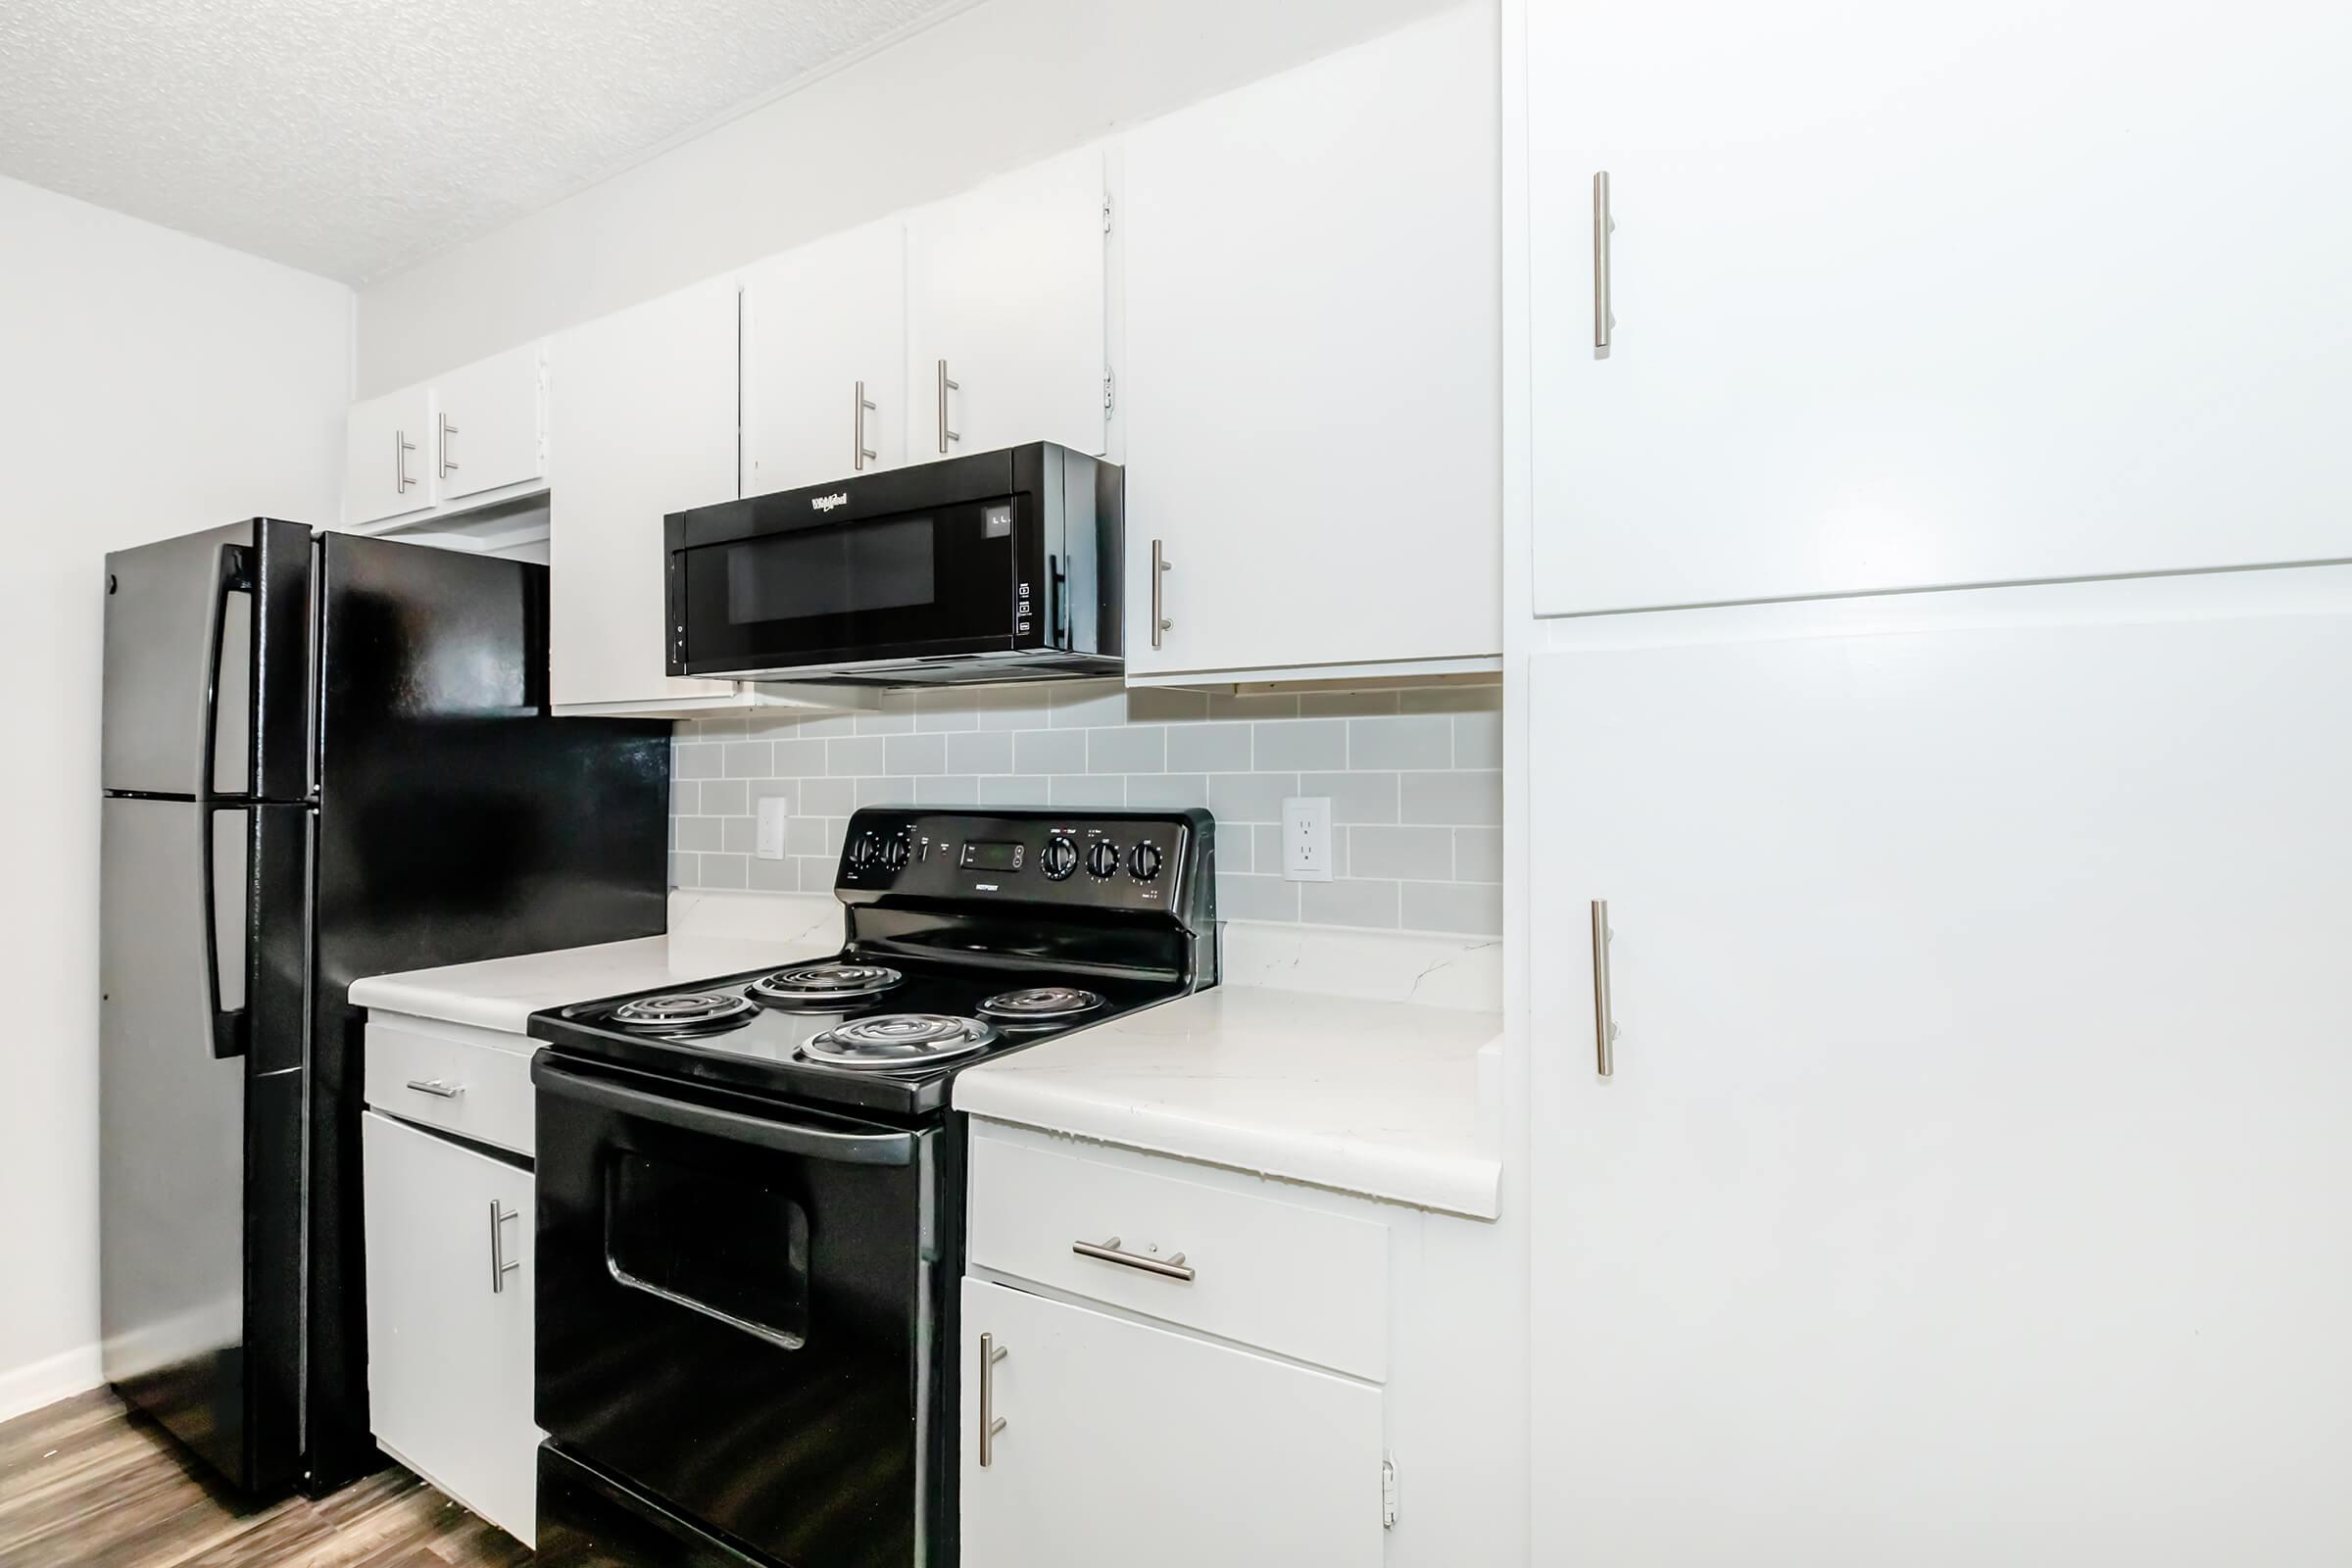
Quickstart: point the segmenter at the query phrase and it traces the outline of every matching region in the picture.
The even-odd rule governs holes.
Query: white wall
[[[97,996],[100,662],[105,551],[263,513],[328,523],[337,517],[342,414],[349,387],[351,294],[346,287],[11,180],[0,179],[0,525],[8,545],[9,613],[0,617],[0,664],[10,689],[14,755],[0,781],[0,992],[9,999],[10,1026],[0,1036],[0,1419],[97,1383]]]
[[[359,391],[370,396],[778,252],[824,233],[965,188],[986,177],[1446,9],[1446,0],[988,0],[564,201],[360,291]]]

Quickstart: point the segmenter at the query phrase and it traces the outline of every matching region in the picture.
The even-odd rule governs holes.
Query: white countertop
[[[711,900],[673,896],[670,932],[665,935],[361,979],[349,987],[352,1005],[520,1034],[532,1012],[553,1006],[829,956],[839,951],[845,935],[841,906],[830,897],[769,896],[740,909],[721,905],[728,917],[710,918]]]
[[[1489,1110],[1499,1054],[1481,1051],[1499,1036],[1500,1018],[1494,1012],[1226,984],[967,1069],[956,1078],[954,1104],[969,1113],[1477,1218],[1496,1216],[1499,1164]]]

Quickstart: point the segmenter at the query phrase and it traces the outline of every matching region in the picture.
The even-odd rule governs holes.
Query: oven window
[[[807,1210],[799,1196],[764,1184],[620,1152],[608,1164],[606,1186],[606,1263],[616,1283],[688,1308],[787,1348],[799,1348],[808,1337],[809,1233]]]
[[[929,605],[937,598],[935,520],[926,514],[806,533],[775,535],[724,547],[728,622],[735,625]]]

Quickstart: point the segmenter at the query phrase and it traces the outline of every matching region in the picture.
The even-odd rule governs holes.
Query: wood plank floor
[[[0,1568],[518,1568],[531,1554],[511,1538],[399,1467],[389,1468],[318,1501],[295,1497],[257,1507],[221,1491],[155,1427],[129,1417],[112,1394],[97,1390],[0,1425]]]

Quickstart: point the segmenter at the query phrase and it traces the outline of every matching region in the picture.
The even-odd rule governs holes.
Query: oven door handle
[[[848,1133],[769,1119],[670,1099],[577,1074],[555,1064],[543,1052],[532,1060],[531,1077],[540,1090],[550,1095],[737,1144],[833,1162],[903,1167],[913,1162],[917,1138],[913,1132]]]

